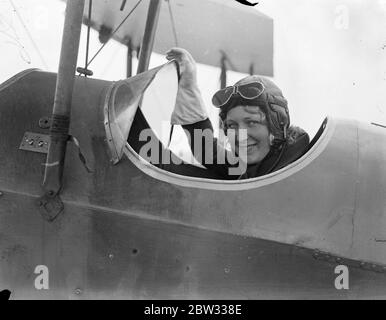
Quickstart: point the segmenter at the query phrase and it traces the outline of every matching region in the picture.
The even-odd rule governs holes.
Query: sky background
[[[256,8],[274,19],[274,80],[282,89],[289,103],[291,122],[304,128],[313,136],[327,115],[356,119],[365,122],[375,122],[386,125],[386,0],[260,0]],[[58,0],[0,0],[0,82],[27,68],[39,68],[49,71],[57,72],[64,18],[65,3]],[[126,48],[111,40],[92,65],[95,78],[117,80],[125,78]],[[215,122],[216,114],[210,103],[211,96],[218,89],[220,70],[206,66],[199,66],[199,84],[209,111]],[[79,66],[84,64],[86,28],[83,28],[79,58]],[[92,31],[90,51],[91,55],[100,47],[97,33]],[[150,66],[156,66],[166,62],[163,56],[153,55]],[[228,79],[230,84],[240,79],[244,75],[229,71]]]

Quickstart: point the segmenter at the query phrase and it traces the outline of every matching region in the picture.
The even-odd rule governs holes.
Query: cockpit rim
[[[311,148],[301,157],[297,160],[283,168],[267,175],[249,179],[237,180],[228,180],[193,177],[175,173],[159,168],[142,158],[127,142],[124,149],[124,154],[136,167],[147,175],[155,179],[172,184],[185,187],[213,190],[230,191],[238,191],[254,189],[275,183],[285,179],[297,173],[309,165],[317,158],[321,155],[329,143],[335,131],[336,125],[336,120],[331,116],[327,116],[323,122],[322,127],[324,127],[322,134],[318,137],[316,141],[311,141]]]
[[[140,156],[134,148],[126,141],[122,144],[121,154],[118,153],[114,145],[114,136],[111,132],[109,111],[112,107],[111,102],[112,93],[124,83],[124,81],[120,81],[112,84],[103,102],[105,117],[106,140],[112,156],[111,163],[116,164],[121,161],[124,154],[133,164],[144,173],[158,180],[181,186],[188,187],[218,190],[245,190],[252,189],[271,184],[284,179],[296,173],[308,165],[322,153],[329,142],[335,129],[335,122],[331,116],[327,116],[315,136],[312,140],[306,153],[301,157],[292,163],[281,169],[266,175],[250,179],[236,180],[228,180],[205,177],[198,177],[169,171],[157,166]],[[164,67],[166,65],[153,69],[154,70]],[[178,77],[178,69],[176,66],[176,73]]]

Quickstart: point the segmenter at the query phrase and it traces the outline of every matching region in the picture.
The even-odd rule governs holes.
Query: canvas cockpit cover
[[[135,76],[125,80],[119,81],[111,86],[106,97],[104,109],[106,135],[113,162],[116,163],[122,158],[124,148],[126,144],[135,115],[139,106],[150,127],[162,144],[166,146],[169,138],[171,125],[170,124],[171,115],[174,109],[178,88],[178,71],[176,63],[172,61],[166,64]]]

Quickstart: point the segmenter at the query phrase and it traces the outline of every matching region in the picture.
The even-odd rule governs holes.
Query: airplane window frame
[[[306,167],[322,153],[327,146],[335,130],[335,122],[333,118],[328,116],[323,122],[321,127],[313,138],[310,143],[310,147],[303,156],[281,169],[266,175],[248,179],[236,180],[228,180],[205,177],[200,177],[193,175],[170,171],[162,166],[158,166],[141,157],[134,148],[126,140],[122,146],[122,154],[115,157],[113,163],[118,163],[124,155],[140,170],[147,175],[164,182],[185,187],[213,190],[243,190],[254,189],[274,183],[284,179],[296,173]],[[167,152],[180,160],[183,165],[193,166],[201,170],[206,170],[199,166],[190,163],[184,162],[182,158],[177,155],[160,141],[157,134],[148,122],[145,116],[143,116],[145,123]],[[108,119],[108,111],[110,110],[112,93],[119,87],[120,82],[112,84],[109,89],[104,102],[105,119]],[[114,138],[110,133],[111,128],[106,127],[106,135],[110,150],[114,145]],[[141,101],[135,110],[141,110],[140,106]],[[129,119],[133,122],[134,118]],[[178,67],[176,70],[178,76]],[[163,69],[163,66],[158,67]],[[173,165],[178,167],[178,164]]]
[[[295,174],[309,165],[325,150],[331,139],[335,131],[336,123],[333,117],[327,116],[322,125],[323,130],[320,136],[314,141],[315,136],[312,140],[313,145],[303,156],[281,169],[266,175],[250,179],[236,180],[211,179],[207,178],[195,177],[174,173],[158,167],[152,164],[142,157],[127,143],[124,148],[123,153],[139,170],[157,180],[183,187],[205,189],[209,190],[236,191],[254,189],[275,183],[285,179]]]

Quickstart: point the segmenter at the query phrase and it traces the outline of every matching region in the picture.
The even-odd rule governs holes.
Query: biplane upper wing
[[[273,20],[267,16],[254,9],[242,5],[233,0],[168,0],[171,8],[172,16],[169,10],[168,3],[163,1],[161,8],[158,27],[153,51],[162,55],[170,48],[176,46],[172,23],[174,19],[176,33],[178,41],[178,46],[185,48],[192,53],[198,63],[220,67],[223,52],[228,59],[227,69],[248,74],[252,68],[254,73],[269,76],[273,76]],[[103,27],[113,30],[119,25],[136,4],[136,0],[119,1],[115,0],[94,0],[92,6],[91,26],[98,31]],[[149,0],[143,0],[133,13],[112,38],[126,45],[130,38],[133,48],[139,48],[143,37]],[[84,15],[86,24],[88,21],[88,0],[86,4]]]

